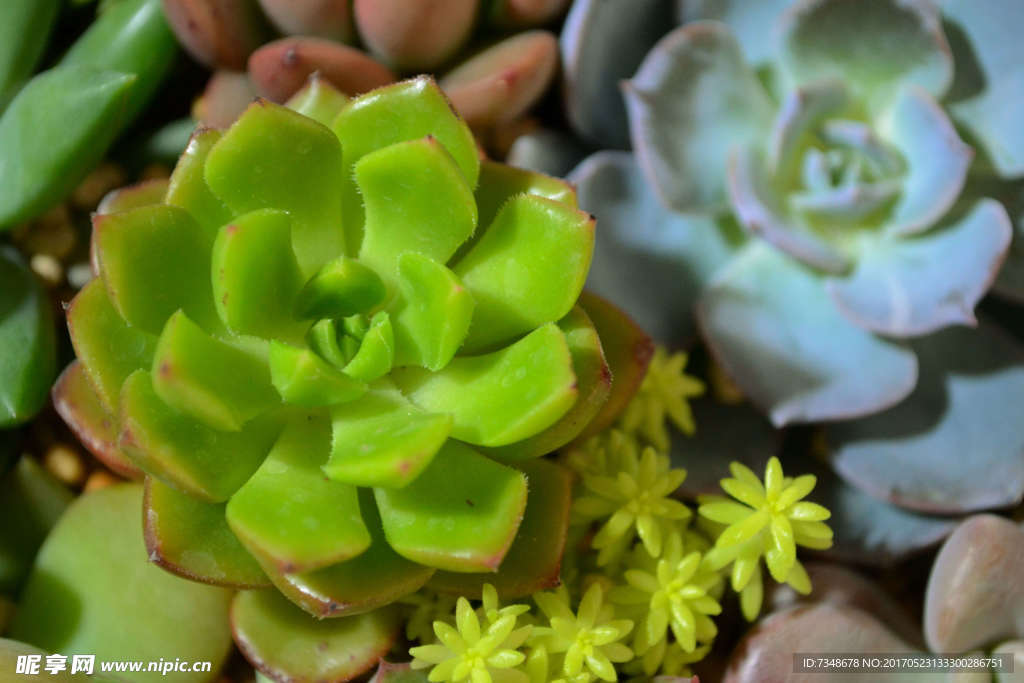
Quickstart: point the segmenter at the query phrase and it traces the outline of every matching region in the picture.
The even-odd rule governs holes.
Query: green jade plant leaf
[[[93,256],[98,275],[71,303],[67,317],[81,370],[69,370],[63,411],[80,435],[115,424],[116,448],[97,434],[106,454],[146,473],[146,538],[152,559],[174,573],[201,581],[244,588],[275,587],[303,610],[320,617],[365,613],[417,590],[437,571],[474,574],[497,571],[515,540],[527,505],[538,510],[567,510],[569,489],[559,467],[517,466],[574,440],[602,408],[611,376],[594,324],[576,302],[588,272],[594,236],[594,218],[576,208],[574,192],[566,182],[480,160],[473,137],[433,81],[422,76],[350,100],[316,79],[286,107],[258,100],[227,130],[197,129],[164,192],[131,192],[116,196],[94,220]],[[519,556],[515,586],[545,585],[558,559],[539,552],[533,579]]]

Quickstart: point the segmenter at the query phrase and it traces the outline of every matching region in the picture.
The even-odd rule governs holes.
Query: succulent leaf
[[[527,497],[526,479],[523,474],[488,459],[457,441],[448,440],[418,478],[403,488],[376,488],[375,494],[388,543],[401,555],[425,565],[457,572],[495,571],[510,547],[522,519]]]
[[[338,114],[348,101],[347,97],[324,80],[317,71],[313,73],[305,85],[286,102],[287,107],[319,122],[324,125],[329,127]]]
[[[326,419],[299,419],[288,425],[258,470],[231,498],[227,506],[227,521],[237,537],[263,564],[271,564],[281,573],[299,573],[315,570],[358,556],[369,547],[371,539],[361,517],[356,487],[323,477],[320,466],[329,447],[330,425]]]
[[[709,343],[730,376],[739,381],[745,393],[770,415],[774,424],[864,415],[896,403],[911,391],[917,379],[917,362],[911,350],[876,337],[847,321],[836,309],[813,274],[761,243],[748,246],[703,295],[697,314]],[[739,329],[760,329],[758,337],[735,334]],[[759,285],[768,277],[775,283],[770,290]]]
[[[260,5],[268,17],[281,32],[287,35],[311,35],[351,44],[356,38],[355,28],[352,16],[352,0],[259,0]]]
[[[39,410],[46,399],[47,387],[56,373],[56,336],[47,297],[42,287],[14,250],[7,247],[0,247],[0,348],[4,349],[0,365],[0,427],[7,427],[27,420]]]
[[[151,561],[177,575],[197,581],[238,589],[264,588],[271,584],[257,562],[231,530],[225,518],[225,504],[205,502],[151,478],[146,478],[143,504],[144,537]]]
[[[409,5],[401,0],[352,0],[354,19],[360,36],[372,53],[386,63],[403,71],[422,72],[435,68],[448,60],[467,40],[477,18],[478,0],[459,0],[443,2],[428,2]]]
[[[544,459],[534,459],[516,465],[527,477],[529,489],[524,515],[515,539],[497,573],[469,573],[438,571],[430,579],[428,587],[440,592],[477,598],[485,589],[485,584],[492,585],[503,599],[515,599],[554,587],[558,584],[563,551],[566,545],[571,497],[572,478],[569,470]]]
[[[135,656],[154,661],[172,650],[184,659],[211,662],[212,670],[207,679],[211,681],[231,653],[231,634],[226,617],[231,597],[231,590],[182,580],[149,563],[143,550],[142,525],[137,522],[144,491],[140,484],[123,484],[92,492],[77,499],[68,509],[41,548],[21,598],[17,615],[11,626],[10,636],[36,645],[49,652],[94,654],[99,661],[122,661]],[[170,672],[165,676],[159,673],[139,674],[139,681],[174,681],[181,683],[196,679],[193,672]]]
[[[409,367],[396,369],[393,376],[400,389],[417,405],[425,410],[453,415],[452,436],[473,445],[501,446],[527,438],[550,426],[567,412],[577,399],[578,390],[570,353],[565,336],[555,324],[547,323],[508,347],[485,355],[458,357],[441,370],[433,373],[423,368]],[[520,370],[528,366],[538,374],[534,376]]]
[[[268,27],[255,0],[163,0],[163,10],[178,39],[193,57],[207,66],[228,68],[236,70],[244,69],[247,56],[269,35]]]
[[[329,260],[344,253],[345,247],[341,216],[341,199],[336,189],[342,185],[342,158],[337,139],[321,124],[288,109],[257,100],[210,149],[205,164],[205,178],[211,190],[237,215],[268,208],[288,212],[292,221],[292,243],[302,276],[309,277]]]
[[[389,650],[398,632],[397,615],[393,610],[384,609],[361,615],[321,620],[315,619],[298,609],[274,591],[243,591],[236,595],[231,605],[231,622],[236,642],[249,660],[261,672],[275,679],[301,677],[300,680],[350,680],[370,668]],[[319,653],[311,658],[311,652]]]
[[[767,95],[752,69],[744,63],[740,46],[725,27],[711,22],[695,22],[676,30],[661,40],[648,55],[635,76],[623,86],[630,121],[633,144],[640,162],[654,182],[655,190],[666,205],[678,211],[713,211],[723,208],[727,199],[724,182],[728,152],[731,147],[745,145],[760,138],[770,126],[771,106]],[[697,134],[709,130],[715,131],[714,135]],[[689,130],[694,134],[680,136]]]
[[[185,150],[172,172],[164,203],[183,209],[193,216],[211,235],[216,236],[219,230],[233,218],[231,211],[220,198],[213,194],[204,178],[204,168],[210,151],[223,135],[221,131],[212,129],[198,128],[193,134]]]
[[[69,364],[58,378],[51,391],[51,396],[55,409],[79,440],[97,459],[114,472],[128,478],[139,478],[142,473],[120,451],[118,444],[119,432],[116,415],[106,408],[85,372],[83,363],[77,360]]]
[[[56,18],[60,3],[56,0],[15,0],[5,5],[0,23],[0,90],[0,109],[4,106],[26,79],[30,76],[46,45],[48,36]]]
[[[119,445],[123,453],[140,469],[170,485],[208,502],[221,502],[227,499],[249,479],[269,451],[279,429],[275,421],[262,418],[251,421],[239,432],[224,432],[208,427],[173,409],[161,400],[155,391],[149,372],[138,370],[129,376],[122,387],[120,401],[120,430]],[[231,453],[231,459],[224,458],[224,453]]]

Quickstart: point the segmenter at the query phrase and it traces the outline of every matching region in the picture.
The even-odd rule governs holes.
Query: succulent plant
[[[836,552],[852,551],[846,531],[858,536],[860,561],[890,562],[940,540],[953,526],[943,517],[1016,504],[1024,495],[1024,436],[1010,415],[1020,391],[1022,346],[987,318],[976,319],[975,306],[989,290],[1018,300],[1019,253],[1010,237],[1021,229],[1021,135],[1008,121],[1024,100],[1013,74],[1017,42],[1007,37],[1024,28],[1018,3],[993,1],[980,4],[831,0],[679,3],[680,26],[662,37],[670,3],[580,2],[574,6],[562,37],[570,118],[576,133],[594,144],[635,150],[597,152],[572,171],[582,205],[603,222],[587,287],[623,307],[661,343],[684,344],[699,333],[718,365],[775,425],[827,421],[817,451],[841,478],[825,489],[834,508],[846,508]],[[621,89],[601,68],[620,56],[638,69]],[[688,470],[696,458],[681,456]]]
[[[0,8],[3,50],[0,56],[0,183],[0,230],[6,230],[44,211],[67,195],[102,158],[119,134],[132,122],[158,89],[176,54],[175,42],[161,11],[159,0],[128,0],[105,4],[96,19],[71,46],[55,66],[28,79],[40,55],[60,4],[54,0],[13,0]]]
[[[188,0],[164,0],[164,7],[179,39],[192,55],[216,71],[194,112],[207,125],[227,126],[257,94],[277,102],[285,102],[315,71],[347,95],[356,95],[396,80],[396,74],[416,74],[444,69],[440,84],[461,114],[475,129],[505,123],[521,115],[540,98],[552,81],[557,67],[557,45],[554,35],[544,30],[526,30],[546,24],[563,12],[567,0],[483,2],[479,0],[408,3],[397,0],[302,0],[217,0],[211,3]]]
[[[349,101],[323,83],[315,83],[288,108],[259,100],[228,131],[198,130],[166,187],[141,186],[108,199],[94,223],[94,257],[99,274],[68,307],[68,322],[79,361],[68,369],[56,393],[73,428],[115,467],[147,474],[146,535],[151,557],[170,571],[198,580],[239,587],[275,586],[306,611],[321,617],[366,612],[418,589],[435,573],[471,577],[503,565],[526,511],[568,500],[564,476],[556,465],[529,462],[575,438],[598,413],[608,392],[608,369],[594,324],[576,302],[586,275],[593,238],[593,219],[575,208],[574,193],[566,183],[478,159],[472,135],[432,80],[419,77]],[[526,557],[525,567],[560,553],[557,527],[540,534],[545,552]],[[250,598],[236,607],[244,613],[280,613],[271,598]],[[252,630],[249,640],[269,637],[265,630]]]

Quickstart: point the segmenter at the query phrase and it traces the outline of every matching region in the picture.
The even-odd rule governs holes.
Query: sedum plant
[[[364,613],[414,592],[430,578],[492,572],[502,566],[528,508],[544,509],[569,495],[559,466],[529,461],[572,440],[601,409],[610,376],[595,327],[577,301],[590,262],[594,219],[576,208],[573,190],[564,182],[480,160],[471,133],[433,81],[424,77],[381,88],[351,101],[316,80],[286,107],[258,100],[228,130],[198,129],[166,186],[148,184],[110,196],[94,220],[93,257],[98,276],[72,301],[67,317],[78,359],[60,383],[76,405],[63,413],[85,441],[120,471],[146,474],[145,523],[150,557],[171,571],[196,580],[244,588],[273,586],[307,612],[320,617]],[[249,657],[295,620],[285,599],[242,593],[236,605],[236,633]],[[557,529],[539,535],[547,553],[561,554]],[[253,625],[263,614],[277,626]]]

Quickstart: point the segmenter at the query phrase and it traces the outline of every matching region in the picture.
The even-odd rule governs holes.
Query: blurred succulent
[[[793,479],[785,478],[778,458],[773,457],[768,460],[763,484],[749,468],[735,461],[729,467],[734,477],[721,480],[722,489],[738,502],[731,501],[724,497],[709,496],[702,499],[699,512],[702,517],[726,526],[717,537],[714,547],[706,554],[704,561],[711,568],[717,570],[731,564],[731,586],[740,595],[742,611],[748,621],[753,621],[759,613],[763,597],[763,584],[760,565],[762,556],[774,580],[787,583],[800,593],[811,591],[811,584],[806,571],[796,557],[796,546],[824,549],[832,545],[832,530],[823,522],[831,516],[829,510],[818,504],[801,500],[812,491],[817,478],[809,473]]]
[[[540,30],[516,31],[541,26],[558,17],[568,4],[567,0],[437,1],[410,3],[399,0],[220,0],[200,3],[193,0],[163,0],[165,10],[181,42],[196,59],[217,70],[194,112],[207,125],[227,127],[257,94],[282,103],[298,90],[314,71],[345,93],[353,96],[396,80],[396,74],[414,74],[444,70],[439,82],[465,120],[475,128],[485,128],[517,118],[537,101],[553,80],[557,65],[557,43],[553,34]],[[478,51],[477,33],[487,47]]]
[[[976,3],[827,0],[677,3],[681,26],[659,40],[673,3],[582,2],[574,4],[562,39],[571,122],[579,135],[607,147],[633,146],[634,152],[599,151],[572,171],[582,205],[603,221],[587,288],[624,307],[661,343],[678,344],[699,332],[717,362],[742,391],[776,426],[827,420],[819,453],[840,477],[828,494],[843,497],[848,531],[859,536],[858,560],[888,563],[938,541],[952,526],[946,516],[1017,504],[1024,496],[1024,437],[1009,407],[1024,399],[1024,348],[973,311],[988,290],[1020,300],[1023,251],[1011,245],[1011,233],[1024,230],[1024,139],[1013,121],[1024,105],[1017,65],[1023,61],[1015,34],[1024,29],[1021,3],[999,0]],[[643,54],[632,63],[640,67],[620,92],[615,74]]]
[[[61,3],[56,0],[11,0],[0,7],[0,130],[0,230],[8,229],[43,212],[63,199],[102,158],[119,134],[133,121],[160,86],[176,54],[175,42],[162,14],[159,0],[127,0],[103,4],[97,18],[52,68],[29,78],[42,52]]]
[[[574,192],[564,182],[480,160],[471,134],[431,79],[420,78],[379,89],[350,102],[321,81],[299,95],[289,108],[256,101],[228,131],[198,130],[167,184],[132,188],[109,198],[94,221],[93,246],[98,275],[69,305],[68,322],[79,361],[68,369],[56,395],[72,427],[116,468],[148,474],[145,519],[150,557],[171,571],[198,580],[241,587],[275,586],[307,612],[321,617],[366,612],[415,591],[435,573],[492,573],[508,555],[526,511],[568,507],[567,477],[557,465],[529,461],[572,440],[597,415],[608,392],[609,371],[595,327],[576,302],[586,275],[593,241],[593,218],[575,208]],[[253,619],[244,637],[250,656],[271,638],[253,614],[284,615],[277,598],[247,597],[235,608]],[[564,543],[564,526],[539,534],[544,550],[522,558],[527,576]]]

